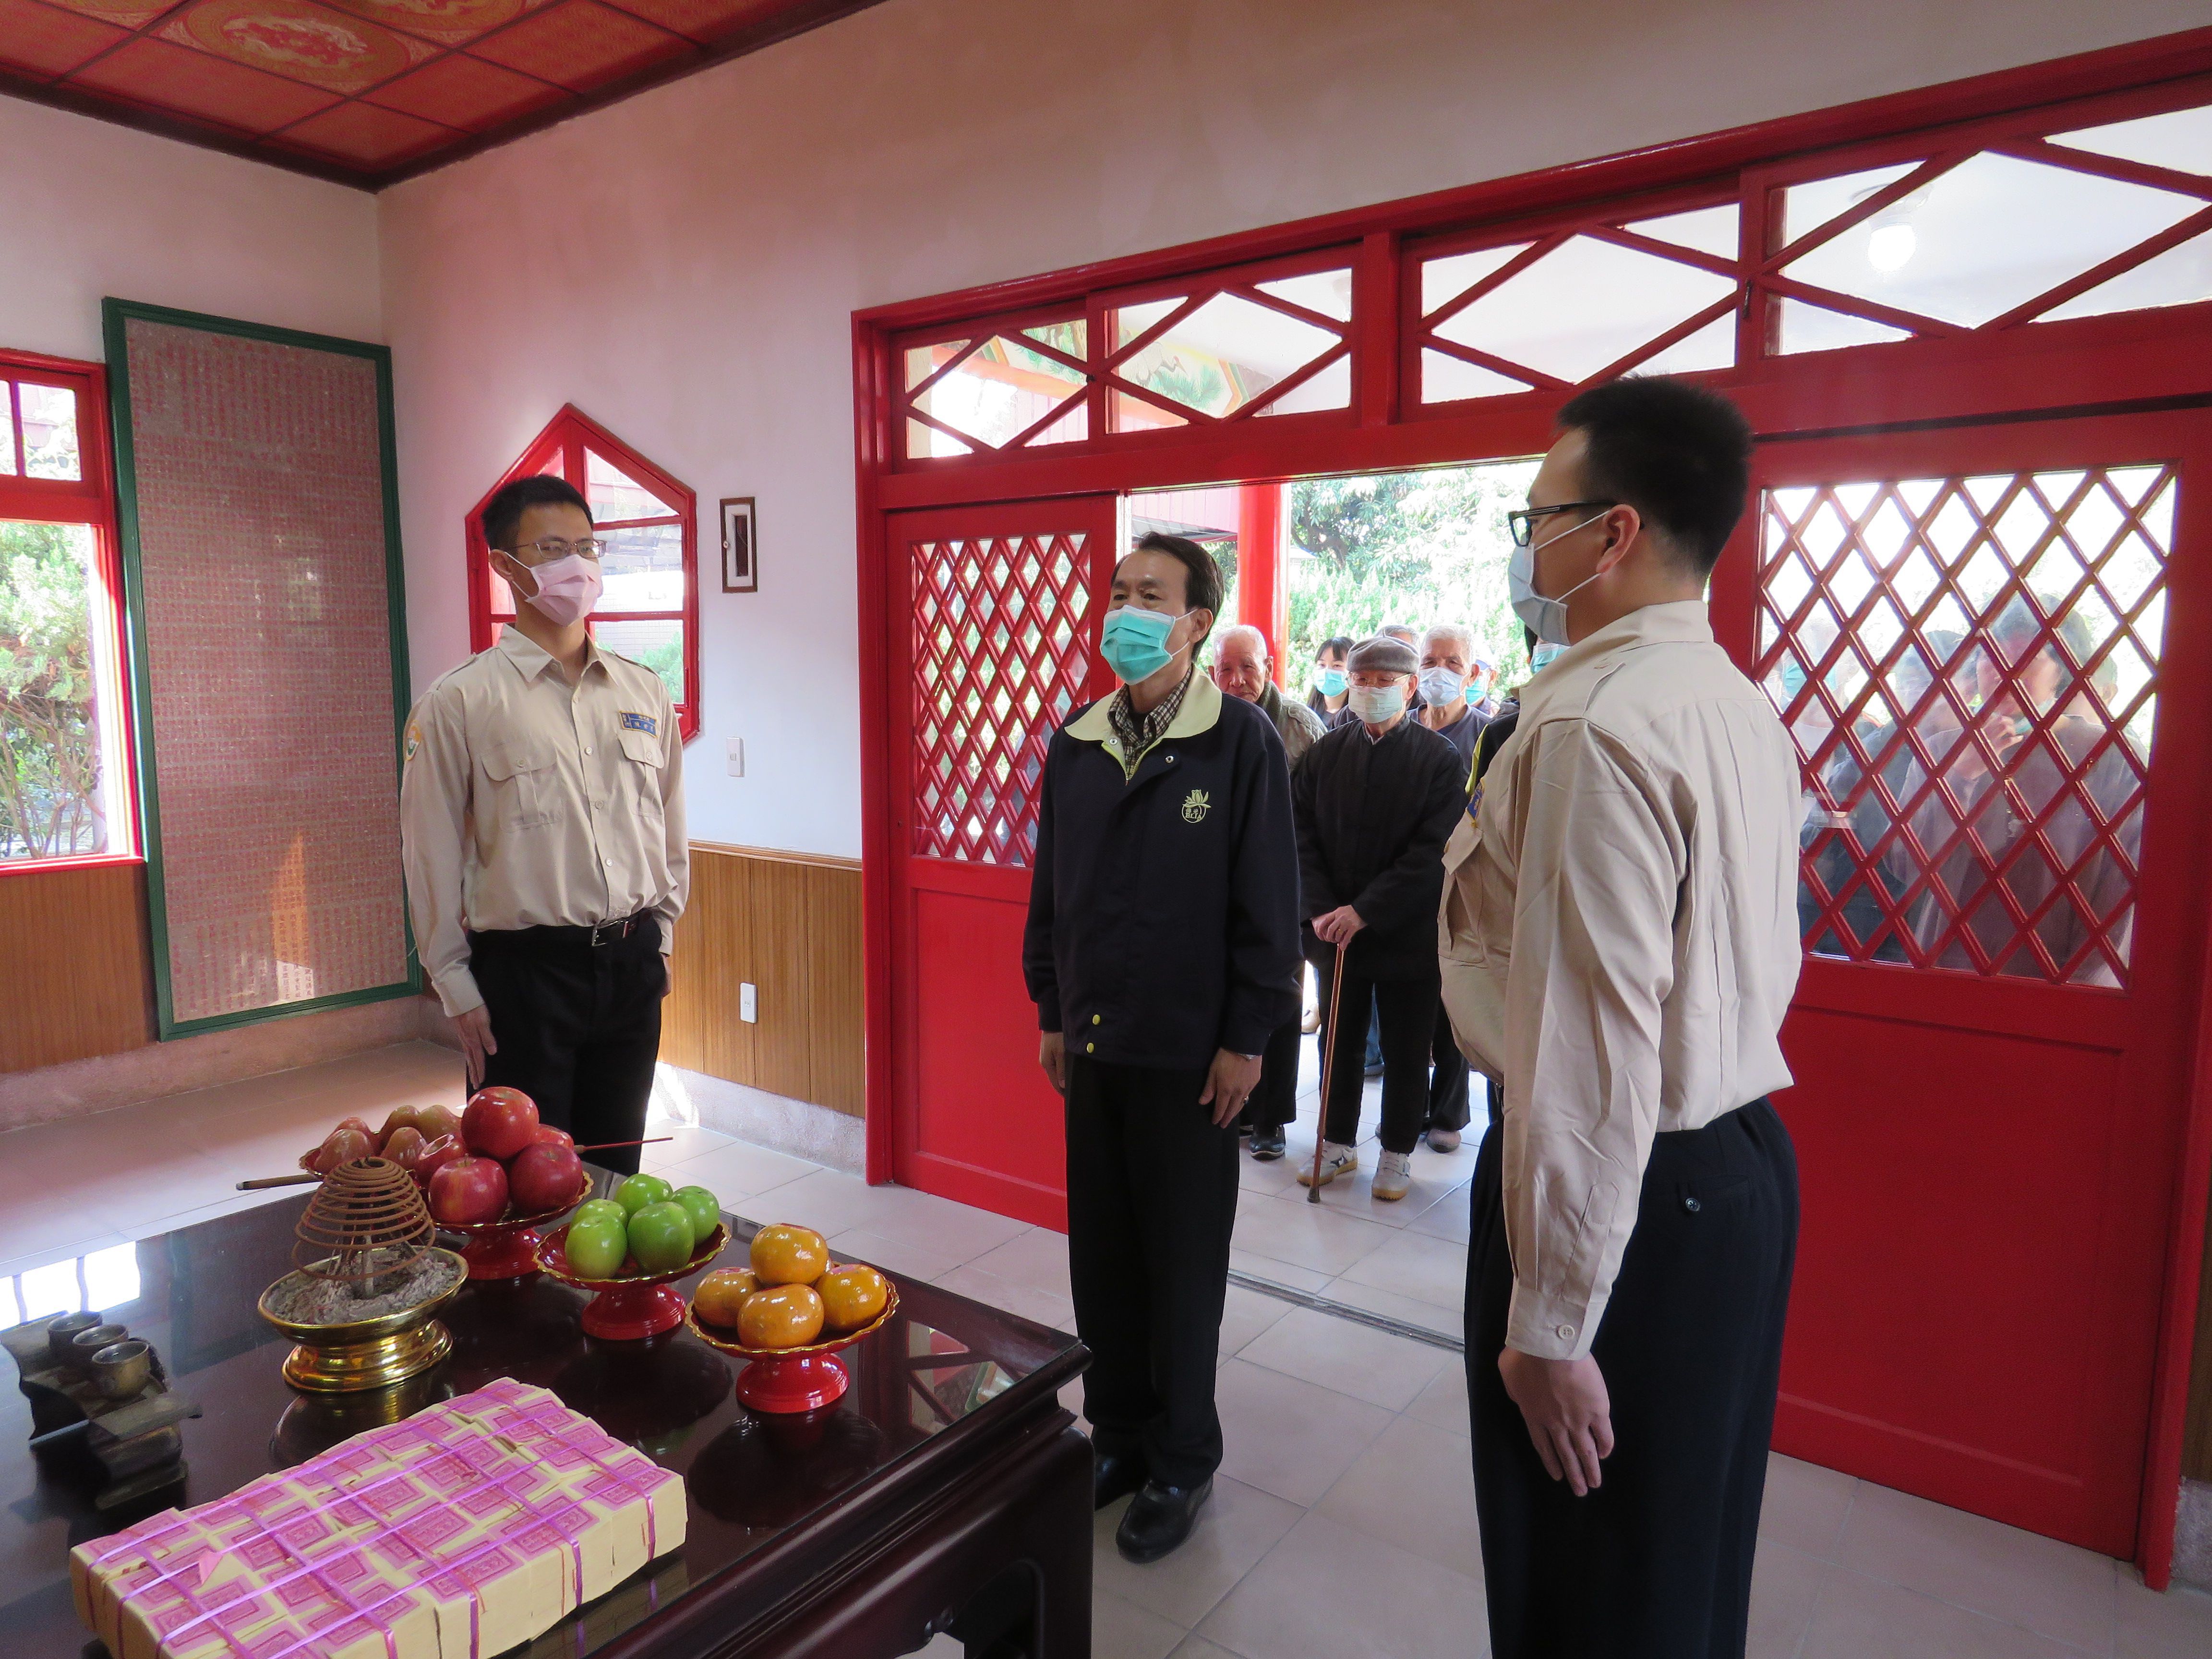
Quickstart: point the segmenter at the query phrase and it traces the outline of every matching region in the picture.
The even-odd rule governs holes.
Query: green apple
[[[682,1205],[665,1200],[647,1205],[633,1213],[628,1228],[629,1249],[642,1270],[653,1273],[666,1273],[680,1267],[689,1261],[696,1243],[693,1237],[691,1218]]]
[[[722,1222],[718,1200],[709,1190],[696,1184],[677,1189],[672,1200],[684,1207],[692,1219],[695,1246],[708,1238]]]
[[[624,1224],[621,1218],[602,1215],[587,1219],[580,1217],[570,1224],[564,1242],[568,1267],[578,1276],[588,1279],[606,1279],[618,1273],[629,1249]]]
[[[666,1201],[673,1190],[666,1181],[655,1176],[641,1173],[629,1176],[615,1191],[614,1199],[629,1216],[635,1217],[640,1210],[649,1205]]]
[[[629,1212],[611,1199],[592,1199],[580,1206],[573,1218],[578,1222],[593,1219],[611,1219],[627,1225]]]

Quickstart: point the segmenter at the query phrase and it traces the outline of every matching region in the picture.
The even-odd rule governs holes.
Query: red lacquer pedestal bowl
[[[467,1275],[471,1280],[518,1279],[539,1270],[537,1256],[541,1237],[537,1229],[566,1216],[592,1195],[592,1180],[587,1173],[568,1203],[530,1216],[515,1214],[513,1206],[496,1221],[472,1225],[439,1222],[441,1229],[462,1236],[470,1242],[459,1253],[467,1267]]]
[[[754,1411],[765,1413],[799,1413],[830,1405],[842,1396],[849,1386],[850,1375],[833,1354],[878,1332],[898,1310],[897,1285],[886,1278],[887,1294],[884,1310],[868,1324],[812,1344],[782,1349],[754,1348],[736,1341],[734,1330],[701,1321],[693,1307],[685,1308],[684,1322],[702,1341],[720,1352],[749,1361],[737,1378],[733,1392],[739,1401]]]
[[[726,1224],[718,1223],[713,1233],[699,1243],[689,1261],[672,1271],[649,1274],[626,1259],[627,1272],[608,1279],[586,1279],[571,1270],[565,1254],[566,1226],[544,1238],[537,1247],[536,1267],[558,1282],[597,1293],[580,1316],[581,1328],[590,1336],[609,1340],[638,1340],[672,1329],[685,1322],[685,1299],[670,1287],[674,1282],[704,1269],[726,1249],[730,1237]]]

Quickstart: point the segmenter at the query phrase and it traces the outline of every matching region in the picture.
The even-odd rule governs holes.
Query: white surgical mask
[[[1542,541],[1514,546],[1508,567],[1510,603],[1517,617],[1541,641],[1560,647],[1569,644],[1567,599],[1595,578],[1597,572],[1555,599],[1539,593],[1534,587],[1536,551],[1605,516],[1607,508]]]
[[[1407,690],[1401,682],[1383,687],[1352,686],[1348,695],[1349,706],[1356,717],[1370,726],[1384,724],[1403,713]]]
[[[572,553],[529,569],[538,591],[526,600],[556,627],[569,627],[591,615],[604,589],[599,563],[580,554]]]
[[[1463,701],[1467,694],[1467,681],[1449,668],[1438,665],[1422,671],[1419,678],[1419,687],[1423,701],[1431,706],[1445,708]]]

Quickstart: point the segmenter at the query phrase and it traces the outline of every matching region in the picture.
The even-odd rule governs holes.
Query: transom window
[[[562,477],[586,495],[603,549],[601,558],[604,593],[589,626],[600,645],[654,670],[666,684],[686,741],[697,732],[696,498],[691,489],[569,406],[550,423],[495,487],[532,474]],[[468,520],[474,649],[490,646],[515,613],[515,596],[491,569],[480,531],[481,501]]]
[[[122,672],[122,587],[106,432],[103,372],[100,366],[0,351],[0,872],[137,854],[129,711]]]

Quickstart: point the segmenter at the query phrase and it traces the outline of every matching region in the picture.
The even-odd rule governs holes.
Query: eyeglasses
[[[537,558],[525,562],[534,564],[550,562],[574,554],[598,562],[609,544],[605,540],[595,538],[584,538],[572,542],[556,538],[542,538],[533,542],[519,544],[507,551],[520,559],[526,554],[535,553]]]
[[[1610,508],[1619,505],[1617,501],[1593,500],[1567,502],[1547,507],[1510,511],[1507,515],[1509,530],[1515,544],[1524,547],[1530,545],[1535,520],[1552,514],[1584,508]]]

